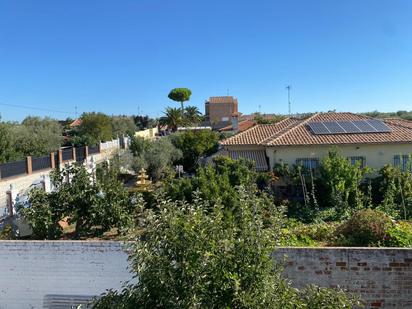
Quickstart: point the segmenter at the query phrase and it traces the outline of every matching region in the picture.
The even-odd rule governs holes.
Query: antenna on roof
[[[291,105],[290,96],[290,92],[291,86],[289,85],[287,86],[286,87],[286,88],[288,92],[288,112],[290,116],[291,114]]]

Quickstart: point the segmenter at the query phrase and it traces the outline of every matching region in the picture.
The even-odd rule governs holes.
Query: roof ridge
[[[322,113],[315,113],[315,114],[305,120],[293,127],[289,130],[288,130],[282,134],[276,137],[269,142],[266,142],[265,145],[269,145],[275,141],[275,140],[279,139],[293,131],[300,127],[301,127],[307,123],[315,117],[321,114]]]
[[[296,121],[291,123],[281,130],[268,137],[259,143],[261,145],[265,145],[267,141],[269,141],[274,139],[291,129],[299,124],[300,119],[290,117],[290,118],[288,119]]]

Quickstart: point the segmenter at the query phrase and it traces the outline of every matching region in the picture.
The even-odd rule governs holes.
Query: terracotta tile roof
[[[71,124],[70,122],[69,127],[73,128],[74,127],[80,126],[82,122],[81,119],[75,119]]]
[[[253,121],[249,120],[244,120],[246,121],[240,121],[238,125],[238,132],[242,132],[252,127],[257,124]],[[230,125],[220,129],[219,131],[232,131],[233,129],[232,125]]]
[[[256,162],[255,163],[255,166],[257,171],[264,171],[268,170],[268,163],[266,157],[266,153],[264,149],[260,149],[262,150],[238,150],[228,151],[228,155],[233,159],[236,160],[241,158]]]
[[[222,141],[221,144],[224,145],[258,145],[263,141],[286,129],[294,126],[301,122],[301,120],[292,118],[287,118],[275,124],[266,124],[253,126],[253,127]]]
[[[401,124],[391,120],[383,120],[392,132],[377,133],[343,134],[319,135],[313,134],[307,125],[308,122],[329,121],[362,120],[373,119],[370,117],[349,113],[333,113],[322,113],[316,114],[306,120],[286,119],[274,125],[259,125],[252,128],[221,142],[222,145],[253,145],[280,146],[303,145],[328,145],[351,144],[397,143],[412,143],[412,122],[410,128],[403,120]]]
[[[386,118],[382,120],[386,122],[387,123],[391,123],[402,126],[412,129],[412,121],[410,120],[403,119],[399,118]]]
[[[208,101],[206,102],[213,103],[237,103],[237,98],[236,98],[232,96],[216,96],[214,97],[210,97]]]

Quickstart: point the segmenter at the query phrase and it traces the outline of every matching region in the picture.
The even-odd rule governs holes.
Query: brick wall
[[[131,275],[128,270],[127,256],[120,242],[55,241],[0,241],[0,308],[14,309],[29,308],[49,308],[45,303],[50,303],[50,299],[69,296],[80,299],[85,296],[92,296],[99,295],[109,288],[120,289],[121,283],[131,279]]]
[[[339,286],[359,295],[366,303],[366,308],[412,308],[412,249],[360,248],[280,248],[273,254],[279,262],[286,256],[284,275],[292,281],[295,287],[300,288],[311,283],[326,287],[334,287]]]
[[[50,308],[45,304],[54,295],[77,297],[99,295],[109,288],[120,289],[122,282],[133,279],[128,270],[127,256],[122,243],[106,241],[97,242],[89,241],[0,241],[0,308]],[[284,275],[289,278],[296,287],[300,288],[310,283],[326,287],[340,286],[354,293],[359,293],[367,303],[366,308],[412,308],[412,249],[340,248],[278,248],[274,254],[275,259],[283,262],[286,255]]]

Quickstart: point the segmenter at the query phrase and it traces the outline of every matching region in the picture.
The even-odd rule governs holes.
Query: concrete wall
[[[48,304],[52,303],[54,299],[84,299],[92,296],[99,295],[109,288],[121,289],[121,282],[129,280],[133,277],[128,270],[127,255],[123,249],[123,245],[119,242],[56,241],[0,241],[0,309],[51,308]]]
[[[366,165],[373,168],[378,169],[382,168],[387,163],[393,164],[395,155],[404,154],[402,155],[412,154],[412,144],[391,144],[369,145],[362,144],[364,145],[343,145],[339,146],[343,156],[361,156],[366,157]],[[272,167],[277,163],[283,162],[291,165],[296,164],[296,158],[317,158],[321,159],[326,156],[331,147],[332,146],[313,145],[315,146],[297,146],[279,147],[267,148],[267,156],[268,156]]]
[[[135,137],[141,137],[147,139],[154,139],[159,132],[157,127],[155,127],[153,128],[147,129],[135,132]]]
[[[284,271],[284,275],[292,281],[295,287],[300,288],[311,283],[325,287],[335,287],[339,286],[361,296],[366,302],[366,309],[371,308],[412,308],[412,249],[351,248],[281,248],[274,252],[275,258],[280,261],[286,256],[287,257]]]

